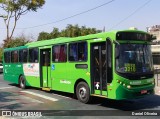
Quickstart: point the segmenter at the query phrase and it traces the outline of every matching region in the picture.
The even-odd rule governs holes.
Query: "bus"
[[[154,88],[155,84],[154,79],[154,72],[153,68],[152,55],[150,45],[152,38],[149,34],[143,31],[135,30],[121,30],[117,31],[113,31],[70,38],[68,37],[62,37],[54,39],[39,41],[32,42],[20,47],[10,48],[4,49],[3,65],[4,67],[4,80],[18,84],[23,90],[28,86],[41,88],[44,90],[52,90],[75,94],[79,101],[83,103],[88,103],[93,96],[103,97],[116,100],[131,99],[143,97],[149,95],[154,94]]]

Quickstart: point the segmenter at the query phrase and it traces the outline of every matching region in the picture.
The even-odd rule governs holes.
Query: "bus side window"
[[[85,42],[82,42],[78,43],[73,43],[69,44],[69,61],[86,61],[87,59],[87,43]]]
[[[29,62],[34,63],[38,63],[38,48],[31,48],[33,49],[29,49]]]
[[[4,52],[4,59],[5,63],[10,63],[10,59],[11,55],[10,57],[10,52],[6,51],[8,52]]]
[[[78,60],[77,57],[78,57],[77,54],[77,47],[78,47],[77,43],[71,43],[73,44],[69,44],[69,61],[77,61]]]
[[[67,60],[67,53],[66,55],[67,51],[67,45],[56,45],[52,47],[53,51],[52,52],[52,58],[53,62],[66,62]]]
[[[23,62],[26,63],[27,61],[28,54],[28,50],[26,49],[22,49],[24,50],[19,50],[19,62]]]
[[[23,62],[27,63],[25,62],[27,62],[28,54],[28,49],[24,49],[23,52]]]
[[[23,62],[23,50],[19,50],[19,62]]]
[[[81,61],[86,61],[87,59],[87,43],[85,42],[81,42],[83,43],[78,43],[78,60]]]
[[[12,51],[11,54],[11,62],[13,63],[17,63],[18,61],[18,51]]]

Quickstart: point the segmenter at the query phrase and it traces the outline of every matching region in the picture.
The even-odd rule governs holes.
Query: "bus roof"
[[[147,33],[147,32],[136,30],[123,30],[119,31],[113,31],[100,33],[94,34],[90,34],[85,36],[71,37],[73,38],[67,37],[62,37],[53,39],[38,41],[33,42],[25,44],[27,45],[25,46],[31,47],[35,47],[48,45],[60,43],[72,42],[76,41],[80,41],[89,39],[102,38],[108,37],[109,35],[112,36],[116,34],[118,32],[134,32]],[[115,35],[114,38],[111,40],[115,40]]]
[[[119,30],[117,31],[103,32],[104,33],[90,34],[85,36],[71,37],[73,38],[69,37],[61,37],[53,39],[38,41],[28,43],[24,46],[16,47],[12,48],[8,48],[4,50],[6,51],[11,50],[15,49],[13,50],[23,49],[29,47],[37,47],[49,45],[53,44],[64,43],[70,42],[79,41],[90,39],[102,38],[111,37],[112,37],[112,40],[115,40],[116,36],[114,35],[118,32],[136,32],[143,33],[147,33],[147,32],[136,30]]]
[[[9,51],[14,50],[18,50],[27,48],[27,46],[19,46],[17,47],[9,48],[5,48],[4,51]]]
[[[36,47],[41,46],[54,44],[61,43],[72,42],[76,41],[80,41],[88,39],[98,38],[102,38],[106,36],[108,36],[106,35],[110,33],[115,34],[116,32],[117,31],[113,31],[111,32],[106,32],[94,34],[90,34],[85,36],[71,37],[63,37],[52,39],[40,41],[30,42],[32,43],[27,43],[26,46],[31,47]]]

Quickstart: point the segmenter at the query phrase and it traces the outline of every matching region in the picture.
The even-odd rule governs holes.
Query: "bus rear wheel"
[[[25,89],[26,87],[26,82],[24,77],[22,76],[20,76],[19,82],[20,88]]]
[[[83,82],[82,82],[78,83],[78,84],[76,88],[76,95],[79,101],[83,103],[88,103],[90,100],[90,91],[88,86],[87,83]]]

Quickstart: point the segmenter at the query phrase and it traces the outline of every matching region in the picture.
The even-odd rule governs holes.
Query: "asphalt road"
[[[19,86],[3,80],[3,76],[4,75],[0,74],[0,110],[4,111],[5,110],[24,110],[30,111],[45,110],[51,110],[49,111],[44,111],[42,114],[42,118],[46,118],[43,114],[46,115],[50,115],[47,118],[51,118],[56,117],[54,116],[58,115],[58,118],[62,117],[75,118],[75,115],[77,115],[76,118],[83,118],[85,119],[88,115],[87,119],[94,118],[104,118],[106,119],[106,115],[107,116],[114,119],[120,119],[123,115],[123,119],[134,118],[132,119],[143,118],[149,118],[147,119],[154,118],[159,118],[159,116],[154,116],[154,117],[141,115],[135,116],[135,113],[138,114],[137,112],[143,112],[141,113],[148,112],[158,112],[160,115],[160,96],[156,95],[148,96],[144,98],[131,100],[119,101],[111,100],[102,98],[98,98],[94,97],[94,101],[90,104],[84,104],[75,99],[74,99],[72,94],[64,93],[53,91],[47,92],[43,91],[40,89],[36,88],[32,88],[30,87],[24,90],[20,89]],[[133,117],[132,114],[134,114],[134,115]]]

